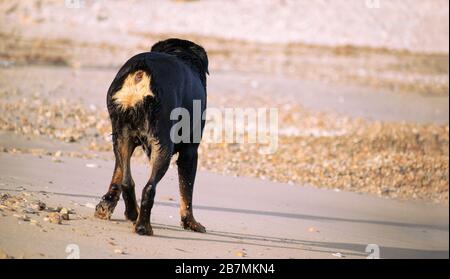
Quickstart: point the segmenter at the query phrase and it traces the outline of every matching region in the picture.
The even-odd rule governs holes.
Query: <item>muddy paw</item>
[[[118,202],[111,201],[105,200],[107,199],[102,199],[98,205],[96,207],[94,216],[97,218],[101,219],[108,220],[110,219],[115,207],[117,203]]]
[[[202,233],[206,233],[206,231],[205,227],[198,222],[194,220],[188,221],[184,221],[182,220],[181,224],[184,229],[187,230],[191,230],[193,231]]]
[[[149,236],[153,235],[153,231],[151,226],[150,224],[146,224],[138,225],[138,223],[135,227],[135,232],[140,235],[149,235]]]

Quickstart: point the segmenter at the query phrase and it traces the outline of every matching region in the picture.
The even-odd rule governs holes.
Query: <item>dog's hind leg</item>
[[[150,222],[151,211],[154,203],[154,199],[156,191],[156,187],[158,183],[162,178],[166,172],[170,164],[172,152],[170,145],[160,144],[155,144],[151,146],[151,159],[152,169],[151,173],[150,178],[147,183],[142,192],[141,202],[141,206],[139,214],[138,219],[135,226],[135,232],[141,235],[153,235],[153,231]]]
[[[130,139],[128,141],[128,145],[125,145],[124,150],[121,156],[121,158],[125,160],[123,163],[123,169],[122,192],[122,196],[124,200],[125,206],[125,210],[124,214],[127,220],[135,222],[138,217],[139,210],[136,198],[135,189],[135,184],[132,178],[131,171],[130,162],[132,154],[134,150],[138,144]]]
[[[102,219],[110,219],[120,197],[121,191],[124,199],[126,209],[125,214],[126,218],[133,221],[137,219],[138,211],[134,188],[134,183],[131,176],[130,165],[130,159],[134,150],[137,145],[134,141],[126,132],[123,131],[118,134],[114,134],[113,139],[115,159],[115,166],[113,176],[107,193],[103,196],[101,202],[96,206],[95,217]]]
[[[193,191],[197,168],[198,154],[197,150],[198,146],[190,146],[184,148],[179,152],[179,156],[177,160],[178,171],[179,181],[179,188],[181,197],[180,202],[180,206],[181,224],[184,229],[189,229],[198,232],[206,232],[205,227],[195,220],[193,213],[192,202],[193,195]]]

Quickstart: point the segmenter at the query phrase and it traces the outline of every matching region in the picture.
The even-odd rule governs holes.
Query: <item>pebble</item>
[[[309,229],[308,227],[308,231],[313,233],[317,233],[321,231],[320,230],[314,227],[310,227]]]
[[[58,157],[52,157],[52,161],[56,163],[62,163],[63,161]]]
[[[33,208],[29,207],[28,207],[24,209],[23,212],[29,214],[36,214],[36,212]]]
[[[65,220],[69,220],[69,210],[65,208],[62,208],[59,212],[62,219]]]
[[[49,213],[47,216],[49,222],[55,224],[61,224],[62,222],[62,218],[60,214],[55,212],[51,212],[53,213]]]
[[[25,215],[13,214],[13,216],[22,221],[30,221],[30,218],[29,217]]]
[[[41,211],[46,209],[46,204],[40,201],[38,201],[34,202],[31,206],[31,208],[37,211]]]
[[[0,196],[0,201],[4,201],[12,197],[7,193],[1,193]]]

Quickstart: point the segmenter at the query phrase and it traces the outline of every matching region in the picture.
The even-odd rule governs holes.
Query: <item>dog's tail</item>
[[[192,42],[191,41],[173,38],[156,43],[152,46],[151,51],[165,53],[176,56],[195,68],[204,76],[209,73],[208,68],[208,59],[207,54],[203,47]]]

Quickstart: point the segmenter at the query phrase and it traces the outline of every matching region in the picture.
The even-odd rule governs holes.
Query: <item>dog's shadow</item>
[[[196,232],[190,236],[177,237],[169,236],[158,236],[156,237],[207,242],[217,242],[231,244],[247,245],[263,247],[271,249],[283,249],[324,253],[329,256],[334,253],[345,251],[346,256],[365,257],[369,256],[366,250],[368,244],[328,242],[312,241],[288,238],[251,234],[212,230],[207,230],[207,234],[219,237],[222,239],[199,237]],[[437,230],[448,233],[448,226],[442,225],[420,224],[387,221],[371,220],[365,220],[301,214],[280,212],[220,207],[212,206],[196,205],[196,209],[202,210],[254,215],[278,218],[289,218],[299,220],[330,221],[335,222],[378,225],[405,228]],[[426,250],[383,246],[380,247],[381,253],[381,257],[388,258],[449,258],[449,250]],[[181,228],[169,225],[153,223],[155,228],[174,230],[182,230]],[[154,203],[159,206],[178,207],[178,204],[174,202],[165,202],[159,201]]]
[[[261,247],[269,249],[291,250],[298,251],[298,257],[305,257],[305,252],[316,252],[315,257],[319,254],[329,257],[333,254],[339,252],[344,256],[349,256],[361,258],[366,258],[370,254],[366,252],[367,244],[347,243],[330,242],[312,241],[288,238],[241,233],[212,230],[207,230],[206,237],[202,234],[191,232],[179,237],[156,234],[152,237],[186,241],[219,243],[230,244],[236,244],[240,246],[252,246]],[[427,250],[382,246],[380,250],[382,258],[449,258],[449,251],[441,250]],[[152,223],[155,229],[163,230],[184,231],[181,227],[157,223]],[[207,235],[216,236],[213,238],[207,237]],[[296,258],[295,254],[291,257]],[[264,257],[264,253],[260,256]]]

